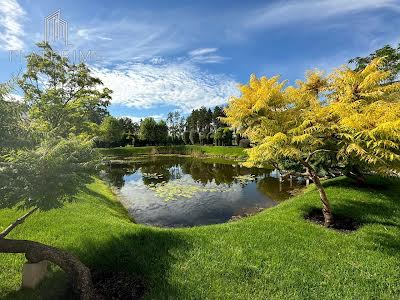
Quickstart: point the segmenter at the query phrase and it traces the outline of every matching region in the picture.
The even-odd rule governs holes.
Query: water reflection
[[[123,204],[138,223],[160,226],[169,226],[174,227],[202,225],[226,222],[234,216],[243,215],[250,211],[273,206],[279,201],[287,199],[291,190],[297,186],[294,182],[291,187],[289,182],[280,183],[278,179],[270,176],[271,170],[244,167],[235,162],[213,162],[209,160],[171,156],[148,156],[135,161],[121,161],[110,164],[106,172],[106,177],[117,190]]]

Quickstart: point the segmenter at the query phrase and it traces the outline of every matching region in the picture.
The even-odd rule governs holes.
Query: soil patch
[[[346,216],[337,215],[333,215],[334,224],[332,224],[329,228],[343,232],[352,232],[358,229],[361,225],[360,223],[351,218]],[[315,208],[305,215],[305,219],[309,220],[322,226],[324,226],[324,217],[321,209],[317,209]]]
[[[92,271],[92,276],[93,282],[96,292],[104,297],[104,299],[121,299],[125,300],[142,299],[145,292],[144,282],[140,279],[129,274],[121,272],[108,272]]]

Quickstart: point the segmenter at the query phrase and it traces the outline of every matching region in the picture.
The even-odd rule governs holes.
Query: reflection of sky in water
[[[170,158],[166,162],[162,158],[143,165],[137,165],[132,169],[127,169],[118,180],[121,184],[118,193],[123,204],[138,223],[149,224],[159,226],[191,226],[227,222],[232,216],[241,215],[254,211],[260,208],[272,207],[277,203],[270,198],[281,200],[288,197],[287,189],[279,186],[279,181],[275,178],[269,177],[268,172],[257,171],[253,179],[250,177],[252,173],[250,169],[229,165],[213,164],[197,161],[192,165],[187,165],[189,158],[175,160]]]

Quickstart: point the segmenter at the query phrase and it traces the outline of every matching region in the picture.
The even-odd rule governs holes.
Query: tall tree
[[[225,126],[226,125],[222,122],[220,118],[226,117],[224,110],[222,106],[215,106],[213,111],[212,118],[212,122],[215,130],[221,127]]]
[[[70,201],[83,186],[92,179],[97,163],[97,152],[93,150],[91,140],[98,131],[98,125],[108,113],[106,109],[109,102],[111,90],[101,87],[101,81],[91,75],[87,66],[83,64],[75,65],[69,63],[68,59],[60,56],[46,42],[37,45],[43,50],[40,55],[35,53],[28,55],[26,71],[18,82],[24,94],[24,105],[12,104],[0,100],[0,104],[6,109],[0,111],[0,120],[7,120],[14,125],[8,127],[2,141],[6,145],[0,154],[0,188],[2,195],[0,201],[0,207],[14,207],[30,209],[26,214],[14,222],[0,234],[0,253],[24,253],[29,262],[35,263],[45,259],[58,265],[72,277],[75,289],[83,299],[96,299],[89,269],[68,252],[33,241],[7,239],[9,233],[37,210],[45,210],[59,207],[66,201]],[[21,147],[13,142],[17,131],[34,133],[35,142]],[[11,117],[6,115],[11,106],[18,109]],[[0,99],[4,100],[7,90],[0,90]]]
[[[23,91],[26,104],[30,106],[29,113],[29,117],[32,122],[32,126],[39,132],[45,132],[54,136],[67,137],[69,134],[95,136],[97,127],[108,113],[107,107],[111,98],[111,91],[107,88],[101,88],[102,84],[101,80],[92,76],[89,68],[84,64],[71,64],[66,57],[63,57],[54,51],[48,43],[37,43],[41,51],[37,53],[33,53],[27,56],[27,69],[19,81],[19,85]]]
[[[114,117],[110,116],[107,116],[103,121],[100,127],[99,132],[100,130],[99,141],[102,142],[107,147],[116,146],[121,144],[125,132],[124,131],[123,123],[119,120]]]
[[[139,131],[140,137],[141,139],[146,141],[151,144],[154,145],[156,141],[156,130],[157,122],[151,117],[150,117],[143,119],[143,120],[140,125],[140,129]]]
[[[164,120],[160,120],[156,125],[155,130],[155,139],[157,144],[165,144],[167,140],[168,136],[168,128],[167,124]]]

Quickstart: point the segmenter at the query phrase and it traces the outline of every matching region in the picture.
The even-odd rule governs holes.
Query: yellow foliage
[[[399,171],[400,159],[399,145],[400,141],[400,83],[385,83],[390,74],[379,69],[383,59],[379,58],[374,60],[363,70],[356,72],[347,67],[338,68],[326,77],[321,71],[308,71],[304,81],[297,81],[295,86],[286,86],[286,81],[279,81],[279,76],[258,78],[253,74],[248,84],[239,86],[241,96],[231,98],[225,111],[227,116],[224,120],[242,134],[250,138],[256,146],[248,151],[249,157],[248,164],[253,165],[279,161],[286,158],[304,160],[312,153],[318,150],[331,150],[337,153],[338,159],[344,161],[354,157],[374,167],[376,171],[388,173]]]

